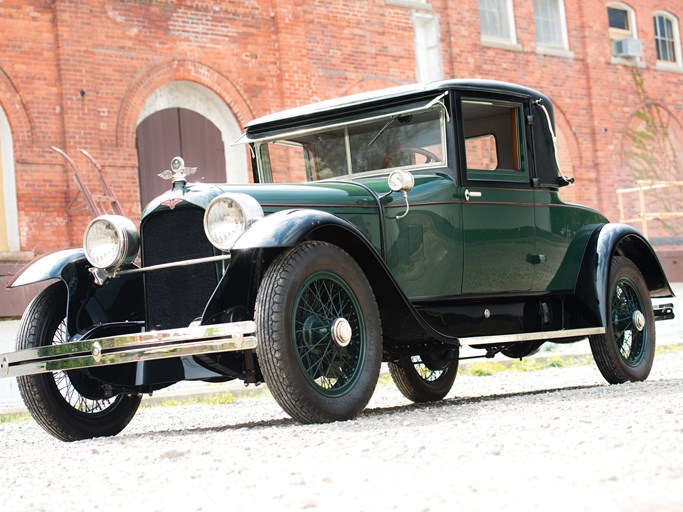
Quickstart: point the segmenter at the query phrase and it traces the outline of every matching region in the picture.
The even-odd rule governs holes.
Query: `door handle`
[[[468,201],[469,201],[471,197],[482,197],[482,193],[477,191],[474,191],[470,192],[467,188],[464,193],[465,200]]]

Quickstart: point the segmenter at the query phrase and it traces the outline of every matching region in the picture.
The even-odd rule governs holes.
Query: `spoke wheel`
[[[19,391],[31,415],[48,433],[64,441],[72,441],[117,434],[128,424],[136,412],[141,400],[139,396],[120,395],[113,397],[103,396],[99,383],[80,370],[71,370],[17,377]],[[64,315],[66,311],[66,291],[63,283],[55,283],[39,294],[29,306],[21,321],[16,344],[17,350],[67,343]]]
[[[597,365],[605,379],[611,383],[619,383],[645,380],[649,374],[653,363],[655,346],[655,329],[652,305],[644,279],[636,266],[628,259],[621,257],[614,257],[610,277],[606,334],[590,337],[591,350]]]
[[[392,379],[401,393],[412,402],[421,402],[438,401],[445,397],[451,389],[457,374],[459,359],[459,349],[455,347],[437,355],[425,356],[415,355],[401,359],[397,362],[390,362],[388,366]]]
[[[307,242],[287,251],[275,260],[265,273],[257,298],[255,314],[259,339],[257,354],[260,366],[269,388],[278,402],[290,416],[305,423],[326,422],[350,419],[358,415],[367,404],[376,386],[381,360],[381,330],[376,302],[367,278],[352,257],[336,246],[321,242]]]
[[[363,368],[363,357],[367,347],[367,339],[363,314],[357,299],[347,283],[338,276],[328,272],[317,272],[307,279],[297,294],[293,308],[293,328],[292,337],[294,341],[297,360],[301,370],[312,386],[325,396],[341,396],[353,387]],[[355,343],[350,343],[340,330],[344,330]]]

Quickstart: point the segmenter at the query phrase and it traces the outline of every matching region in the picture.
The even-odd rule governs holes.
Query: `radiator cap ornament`
[[[186,177],[196,173],[197,167],[186,167],[183,158],[176,156],[171,160],[171,170],[166,170],[158,174],[158,176],[165,180],[172,180],[173,183],[180,182],[187,182]]]

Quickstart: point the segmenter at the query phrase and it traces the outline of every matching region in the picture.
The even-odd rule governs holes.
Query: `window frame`
[[[441,37],[438,16],[430,13],[415,11],[413,14],[414,38],[414,42],[416,62],[416,77],[418,82],[426,82],[444,79],[443,60],[441,48]],[[426,42],[430,30],[434,30],[436,39],[435,44],[431,45]]]
[[[537,49],[542,50],[559,51],[568,51],[569,49],[565,4],[564,6],[564,0],[554,0],[557,4],[559,16],[558,22],[560,31],[561,41],[560,45],[551,44],[539,41],[538,35],[539,33],[536,24],[536,9],[534,4],[534,25],[536,32],[536,41]]]
[[[657,54],[658,41],[656,29],[654,35],[656,62],[657,68],[680,68],[683,66],[683,62],[681,52],[681,43],[678,19],[671,12],[658,10],[658,11],[653,12],[652,16],[655,27],[657,18],[661,17],[671,22],[672,26],[672,31],[674,51],[674,61],[661,60]]]
[[[512,0],[495,0],[504,5],[506,12],[506,20],[510,37],[505,37],[494,35],[484,34],[482,23],[481,8],[478,1],[478,10],[480,21],[480,38],[482,43],[487,44],[499,45],[515,47],[519,46],[517,41],[516,30],[514,7]]]
[[[606,9],[616,9],[624,11],[627,13],[627,17],[629,24],[629,29],[627,30],[616,28],[609,26],[609,14],[608,17],[608,24],[609,36],[611,41],[616,41],[630,38],[634,39],[638,39],[637,33],[637,23],[634,9],[625,3],[619,2],[611,2],[606,5]]]
[[[462,136],[462,157],[464,181],[481,186],[487,183],[506,184],[516,187],[523,186],[529,186],[532,173],[531,164],[527,150],[528,136],[525,123],[527,106],[525,101],[517,101],[506,98],[501,98],[484,95],[480,96],[467,94],[460,97],[458,103],[459,129]],[[519,161],[519,170],[500,168],[490,170],[469,168],[467,163],[465,126],[465,122],[462,105],[467,102],[476,103],[484,103],[516,110],[517,147],[512,149]],[[496,158],[500,163],[500,155],[496,154]]]
[[[298,130],[288,131],[254,141],[256,164],[259,183],[305,183],[296,181],[281,181],[275,180],[271,164],[270,145],[300,147],[304,153],[304,160],[306,168],[306,183],[323,182],[327,180],[342,180],[368,176],[381,175],[386,174],[392,170],[399,169],[409,172],[415,170],[448,167],[449,163],[447,126],[449,115],[444,99],[449,92],[445,92],[429,101],[426,105],[415,104],[411,107],[387,113],[379,114],[348,121],[343,121],[314,128],[303,128]],[[354,172],[351,163],[351,153],[349,128],[377,122],[386,121],[406,115],[431,111],[436,111],[439,115],[439,127],[441,143],[442,159],[429,163],[420,163]],[[343,136],[346,153],[347,172],[330,178],[314,179],[313,169],[310,165],[310,156],[308,148],[293,139],[297,137],[328,133],[336,130],[344,130]]]

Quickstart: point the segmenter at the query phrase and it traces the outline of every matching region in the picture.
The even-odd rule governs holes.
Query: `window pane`
[[[629,25],[628,12],[623,9],[608,7],[608,11],[609,27],[624,30],[630,30]]]
[[[534,17],[537,42],[544,45],[555,46],[564,46],[562,31],[562,26],[559,0],[534,0]]]
[[[500,39],[511,39],[509,19],[510,14],[508,11],[506,0],[479,0],[480,22],[482,35]]]
[[[666,62],[676,62],[675,42],[673,26],[672,20],[664,16],[654,16],[655,40],[658,60]]]
[[[489,134],[478,137],[466,139],[466,159],[468,169],[485,170],[494,170],[498,168],[498,162],[496,148],[496,140],[494,135]]]
[[[268,143],[268,151],[260,155],[259,164],[263,176],[271,176],[275,182],[291,182],[312,181],[349,176],[351,174],[403,167],[408,168],[415,166],[444,166],[446,159],[444,133],[444,112],[440,106],[428,110],[378,119],[360,124],[352,124],[346,127],[317,131],[312,133],[287,137]]]
[[[519,107],[506,104],[499,104],[486,101],[470,100],[463,100],[462,105],[463,128],[466,141],[466,162],[469,176],[471,171],[492,171],[500,172],[500,179],[508,179],[504,176],[520,172],[525,172],[521,136]]]

